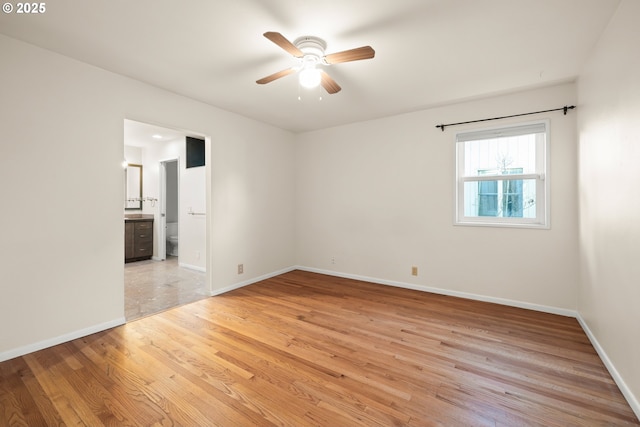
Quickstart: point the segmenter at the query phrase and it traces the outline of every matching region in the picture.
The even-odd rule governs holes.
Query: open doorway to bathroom
[[[124,128],[124,151],[126,163],[140,165],[141,177],[140,183],[141,194],[135,196],[140,202],[125,210],[125,244],[134,245],[127,233],[133,228],[127,223],[145,221],[152,229],[152,239],[147,231],[139,233],[151,248],[146,259],[135,258],[125,263],[124,285],[125,291],[125,318],[130,321],[180,305],[206,298],[209,294],[206,276],[206,167],[185,168],[186,138],[203,137],[199,135],[125,119]]]
[[[179,159],[160,161],[160,205],[158,250],[160,258],[164,260],[177,260],[179,264],[179,168]]]

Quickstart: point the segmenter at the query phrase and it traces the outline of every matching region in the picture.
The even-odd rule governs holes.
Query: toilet
[[[166,237],[167,247],[166,251],[167,255],[174,256],[178,256],[178,222],[173,222],[171,223],[167,223],[166,232]]]

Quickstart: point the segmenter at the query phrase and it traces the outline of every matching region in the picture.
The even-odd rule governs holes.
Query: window
[[[549,183],[547,169],[548,120],[493,129],[458,133],[456,137],[457,174],[456,197],[456,224],[531,227],[548,227],[548,187]]]

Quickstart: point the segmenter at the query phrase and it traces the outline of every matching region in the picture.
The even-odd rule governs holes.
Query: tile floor
[[[208,297],[205,280],[205,273],[178,266],[178,257],[167,257],[167,261],[155,261],[151,260],[135,262],[125,264],[125,316],[127,321],[131,321],[181,305],[203,299]]]

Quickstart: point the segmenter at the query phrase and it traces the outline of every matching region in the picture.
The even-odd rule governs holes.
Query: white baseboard
[[[212,290],[210,294],[212,296],[220,295],[227,292],[247,286],[251,284],[277,276],[298,269],[297,267],[293,266],[270,273],[227,286],[227,287]]]
[[[576,318],[585,332],[587,336],[615,382],[637,417],[640,419],[640,403],[636,397],[629,388],[615,367],[613,363],[590,329],[586,322],[579,313],[578,313]]]
[[[206,267],[202,267],[188,264],[182,263],[178,263],[179,267],[181,267],[193,270],[202,272],[206,272]]]
[[[73,340],[79,338],[119,326],[125,324],[126,320],[122,317],[114,320],[96,325],[56,337],[48,339],[21,347],[0,353],[0,362],[1,362],[31,353],[37,351]]]
[[[570,317],[576,317],[578,313],[574,310],[537,304],[520,301],[481,295],[426,286],[382,279],[345,273],[302,266],[297,266],[296,269],[328,275],[346,278],[380,284],[432,293],[474,300],[493,303],[527,309]]]

